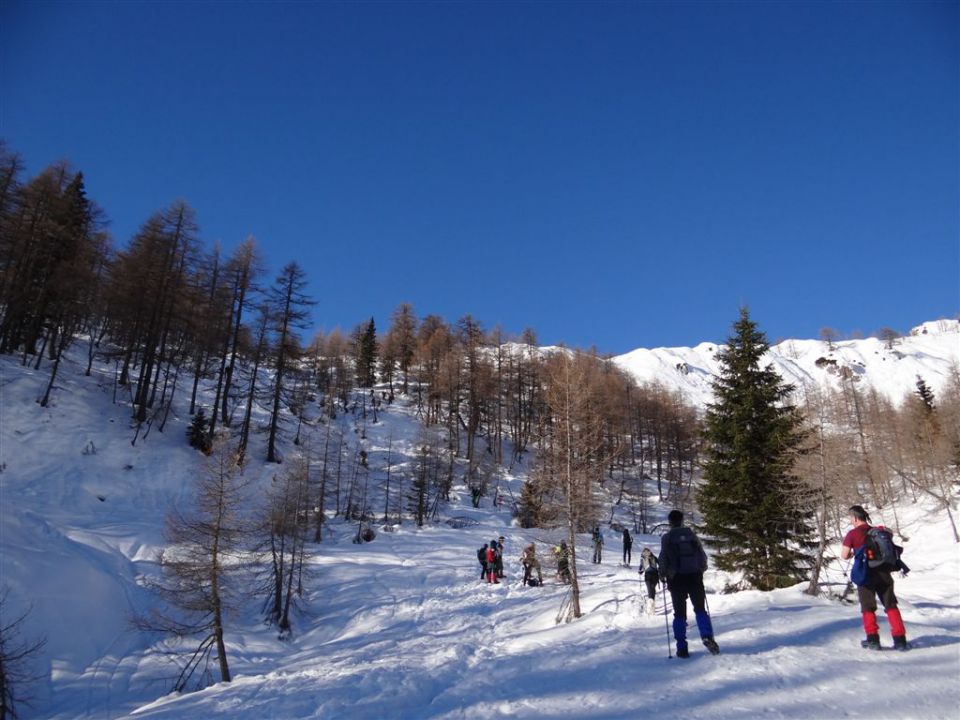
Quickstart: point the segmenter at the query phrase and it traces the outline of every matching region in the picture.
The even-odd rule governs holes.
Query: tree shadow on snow
[[[911,649],[923,649],[960,644],[960,638],[948,635],[922,635],[910,638],[908,636]]]
[[[919,609],[927,609],[947,611],[951,610],[955,611],[960,609],[960,605],[953,605],[949,604],[925,601],[918,601],[916,602],[911,602],[912,606]]]

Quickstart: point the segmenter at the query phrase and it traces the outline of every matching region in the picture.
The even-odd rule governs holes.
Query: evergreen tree
[[[357,386],[370,389],[375,383],[376,379],[375,375],[378,351],[375,325],[372,317],[360,336],[357,351],[357,364],[356,368]]]
[[[721,570],[742,573],[747,583],[764,591],[800,582],[811,561],[809,550],[813,545],[813,499],[792,470],[806,436],[799,411],[788,402],[793,386],[785,384],[770,364],[761,368],[760,362],[769,345],[744,307],[728,344],[720,353],[721,371],[713,385],[715,402],[709,405],[705,419],[704,483],[697,493],[708,544],[716,549],[715,564]]]
[[[212,441],[208,433],[209,425],[208,419],[203,408],[199,408],[197,412],[194,416],[186,432],[190,446],[195,448],[208,455],[212,447]]]
[[[916,395],[919,397],[927,411],[932,413],[935,409],[935,396],[933,392],[922,377],[918,375],[916,385]]]

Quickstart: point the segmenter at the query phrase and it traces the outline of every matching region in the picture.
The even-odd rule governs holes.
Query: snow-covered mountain
[[[909,335],[896,339],[891,346],[876,338],[839,341],[829,344],[820,340],[787,340],[771,346],[763,361],[773,365],[783,379],[801,389],[805,386],[825,385],[836,388],[844,375],[852,376],[862,388],[873,388],[896,403],[916,388],[917,378],[921,376],[934,393],[939,393],[950,375],[960,369],[960,320],[939,320],[924,323],[912,329]],[[719,369],[717,353],[722,346],[712,343],[702,343],[692,348],[638,349],[614,358],[614,362],[643,383],[658,383],[667,389],[680,391],[690,402],[702,406],[712,400],[711,381]]]
[[[229,619],[226,644],[235,680],[181,696],[168,694],[174,672],[159,638],[132,630],[130,618],[157,603],[142,581],[156,573],[165,515],[171,507],[188,502],[204,457],[186,445],[184,434],[190,418],[178,401],[163,434],[156,428],[133,444],[128,407],[113,401],[113,366],[99,364],[87,378],[80,354],[65,361],[50,408],[34,402],[47,377],[7,355],[0,359],[0,585],[10,590],[6,619],[32,608],[20,630],[27,639],[48,638],[33,668],[43,679],[32,687],[33,707],[22,707],[22,718],[221,718],[239,720],[314,718],[423,719],[553,718],[628,719],[659,712],[714,718],[953,718],[960,701],[960,553],[945,515],[905,503],[896,509],[913,573],[896,587],[914,651],[866,653],[858,647],[861,631],[857,606],[804,595],[800,586],[769,593],[719,594],[727,578],[710,570],[705,581],[722,655],[712,658],[695,645],[691,660],[669,660],[663,603],[654,617],[643,614],[643,588],[634,567],[620,567],[620,540],[610,533],[603,565],[589,564],[586,536],[578,543],[584,617],[567,625],[556,621],[568,591],[549,576],[540,589],[520,586],[516,559],[525,542],[536,541],[543,556],[558,536],[553,530],[524,530],[514,525],[508,505],[472,507],[467,487],[457,484],[438,521],[420,529],[409,521],[360,546],[351,542],[357,524],[331,519],[323,543],[309,546],[305,613],[295,616],[293,637],[283,640],[262,619],[260,602],[252,601]],[[894,396],[912,390],[918,372],[936,390],[958,354],[957,324],[934,324],[887,351],[878,340],[840,342],[831,357],[849,367],[863,363],[861,377]],[[349,442],[367,451],[372,473],[382,472],[389,447],[395,469],[415,457],[422,430],[410,399],[401,397],[356,434],[350,413],[339,416]],[[706,399],[715,345],[688,349],[637,351],[617,360],[644,379],[683,389],[693,398]],[[770,351],[773,359],[801,377],[833,377],[815,362],[831,355],[820,341],[792,341]],[[499,534],[507,537],[507,579],[499,586],[480,585],[475,548]],[[253,485],[267,486],[283,466],[252,461],[245,471]],[[496,477],[507,497],[518,497],[527,470],[521,465]],[[825,569],[825,586],[839,591],[845,584],[843,565],[834,561]],[[655,535],[638,535],[633,551],[660,543]],[[255,438],[251,457],[262,457],[263,435]]]

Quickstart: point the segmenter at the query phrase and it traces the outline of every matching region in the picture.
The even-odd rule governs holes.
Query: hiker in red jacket
[[[496,540],[492,540],[487,550],[487,575],[488,583],[494,583],[499,584],[500,581],[497,576],[497,568],[498,548]]]
[[[866,638],[861,644],[865,648],[878,650],[881,648],[876,614],[878,595],[885,610],[890,627],[894,646],[896,650],[908,650],[906,632],[894,591],[894,582],[890,573],[891,568],[884,566],[870,569],[866,585],[858,587],[858,594]],[[844,537],[840,557],[845,560],[851,558],[867,542],[867,533],[871,529],[870,518],[862,506],[854,505],[849,508],[849,519],[853,527]]]

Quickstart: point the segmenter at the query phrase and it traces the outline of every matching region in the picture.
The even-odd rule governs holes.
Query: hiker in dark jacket
[[[719,648],[714,639],[711,619],[705,607],[705,591],[703,583],[703,575],[707,568],[707,558],[699,539],[690,528],[683,527],[683,512],[674,509],[668,516],[670,530],[662,537],[659,564],[661,574],[665,575],[674,610],[673,630],[678,658],[688,658],[689,654],[686,634],[687,624],[686,603],[688,596],[693,606],[697,625],[702,642],[712,654],[719,654]]]
[[[632,559],[632,545],[633,541],[628,528],[624,527],[622,536],[623,552],[623,563],[628,566],[629,566]]]
[[[497,577],[501,579],[505,577],[503,561],[503,555],[505,548],[505,536],[499,536],[497,546],[497,558],[496,562],[497,566]]]
[[[482,547],[478,551],[477,556],[481,567],[481,571],[480,580],[486,579],[487,572],[486,565],[486,559],[488,547],[488,543],[484,543]]]
[[[858,596],[866,638],[862,643],[863,648],[880,650],[879,627],[876,616],[878,595],[884,608],[888,620],[895,650],[908,650],[905,628],[894,591],[894,583],[890,568],[883,566],[869,570],[866,584],[858,587]],[[869,515],[861,505],[854,505],[849,508],[849,519],[853,527],[844,537],[841,550],[841,559],[850,559],[866,543],[868,534],[871,528]]]

